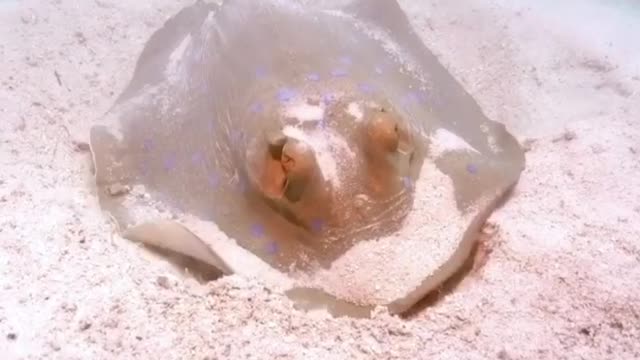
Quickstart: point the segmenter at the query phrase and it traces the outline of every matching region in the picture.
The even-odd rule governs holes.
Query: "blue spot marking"
[[[476,174],[478,172],[478,168],[477,165],[473,164],[468,164],[466,168],[468,172],[472,174]]]
[[[324,94],[323,97],[323,101],[325,104],[329,104],[336,100],[335,99],[337,98],[335,97],[334,94]]]
[[[246,180],[244,178],[240,177],[238,184],[238,189],[241,193],[245,193],[248,189],[248,184]]]
[[[364,93],[367,94],[373,93],[374,91],[373,87],[371,85],[364,83],[362,83],[358,85],[359,90]]]
[[[255,224],[251,226],[251,232],[254,237],[260,237],[264,236],[265,230],[264,226],[260,224]]]
[[[274,255],[279,251],[279,247],[277,243],[275,242],[271,242],[267,244],[266,249],[266,250],[269,254]]]
[[[217,187],[219,183],[219,178],[217,174],[213,172],[209,174],[207,180],[208,180],[208,184],[212,187]]]
[[[143,149],[146,151],[150,151],[153,147],[153,140],[149,139],[145,139],[143,142]]]
[[[289,88],[282,88],[278,90],[278,92],[277,96],[279,101],[283,102],[287,102],[293,98],[296,94],[295,91]]]
[[[312,73],[307,75],[306,79],[310,81],[317,81],[321,78],[320,77],[319,75],[315,73]]]
[[[342,64],[347,65],[351,65],[352,63],[352,59],[348,56],[341,56],[339,60]]]
[[[163,166],[166,171],[169,171],[174,170],[177,164],[177,158],[175,154],[170,154],[164,159]]]
[[[348,75],[348,73],[346,69],[335,69],[330,73],[335,77],[344,77]]]
[[[260,103],[255,103],[251,105],[249,109],[252,113],[260,113],[264,111],[264,106]]]
[[[324,226],[324,221],[321,219],[316,219],[312,221],[311,226],[311,227],[314,232],[321,232]]]
[[[419,101],[419,97],[417,92],[415,91],[411,91],[406,95],[405,100],[408,102],[417,102]]]
[[[316,126],[321,129],[326,129],[326,118],[324,117],[319,121],[318,122]]]
[[[413,187],[413,183],[412,179],[407,176],[406,176],[402,178],[403,182],[403,183],[406,189],[411,190]]]
[[[202,154],[203,153],[197,152],[191,156],[191,160],[194,165],[202,165],[204,162],[204,158]]]
[[[264,78],[267,74],[267,70],[265,68],[261,67],[260,67],[256,70],[255,74],[256,78]]]

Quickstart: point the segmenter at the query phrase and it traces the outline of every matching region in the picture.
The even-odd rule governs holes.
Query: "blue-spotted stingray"
[[[318,1],[230,0],[217,4],[199,1],[179,12],[152,35],[141,53],[131,80],[110,110],[91,129],[90,138],[100,205],[115,221],[122,236],[150,247],[194,259],[215,269],[214,275],[237,273],[260,278],[284,290],[294,301],[356,316],[367,314],[373,306],[383,305],[395,314],[404,312],[458,270],[470,252],[478,230],[504,194],[517,183],[525,162],[522,148],[504,126],[487,118],[473,99],[443,67],[416,34],[395,0]]]

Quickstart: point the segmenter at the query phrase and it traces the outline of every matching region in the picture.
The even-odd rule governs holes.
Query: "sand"
[[[0,258],[0,359],[71,359],[152,358],[175,359],[431,359],[633,359],[640,358],[640,176],[640,48],[632,42],[640,36],[640,8],[629,0],[606,6],[606,2],[569,0],[560,4],[550,1],[469,0],[464,2],[406,0],[401,3],[424,40],[492,118],[504,123],[529,149],[526,169],[510,200],[490,217],[475,267],[455,286],[426,302],[406,320],[378,311],[372,319],[333,318],[322,312],[307,314],[296,311],[285,297],[256,282],[235,275],[205,286],[177,278],[160,262],[148,260],[113,234],[113,227],[99,211],[90,184],[90,160],[85,144],[91,122],[105,112],[129,79],[139,51],[150,34],[189,0],[138,1],[4,0],[0,2]]]

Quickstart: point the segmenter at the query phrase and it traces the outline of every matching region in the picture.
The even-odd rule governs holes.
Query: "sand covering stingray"
[[[106,116],[91,129],[90,139],[100,204],[112,216],[124,237],[216,267],[209,278],[234,273],[257,277],[282,288],[296,301],[320,304],[356,316],[367,312],[374,305],[385,305],[396,314],[406,310],[454,273],[469,255],[476,233],[497,202],[517,181],[524,166],[524,152],[503,126],[487,119],[477,105],[418,39],[396,2],[388,0],[334,1],[311,2],[236,0],[217,5],[199,1],[177,14],[151,37],[139,59],[132,80]]]

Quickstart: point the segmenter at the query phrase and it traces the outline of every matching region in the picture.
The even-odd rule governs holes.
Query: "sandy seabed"
[[[503,123],[528,147],[527,166],[511,199],[488,220],[493,233],[483,241],[482,260],[457,286],[405,320],[380,312],[371,320],[335,319],[323,313],[307,314],[296,311],[285,297],[247,279],[231,276],[205,286],[173,277],[161,263],[148,261],[132,247],[122,246],[105,216],[100,213],[90,186],[90,157],[84,148],[90,124],[107,110],[130,77],[144,42],[167,18],[192,1],[178,0],[125,1],[121,0],[0,0],[0,359],[192,359],[640,359],[640,45],[640,6],[632,1],[579,1],[447,0],[402,0],[402,5],[429,48],[476,99],[489,117]]]

